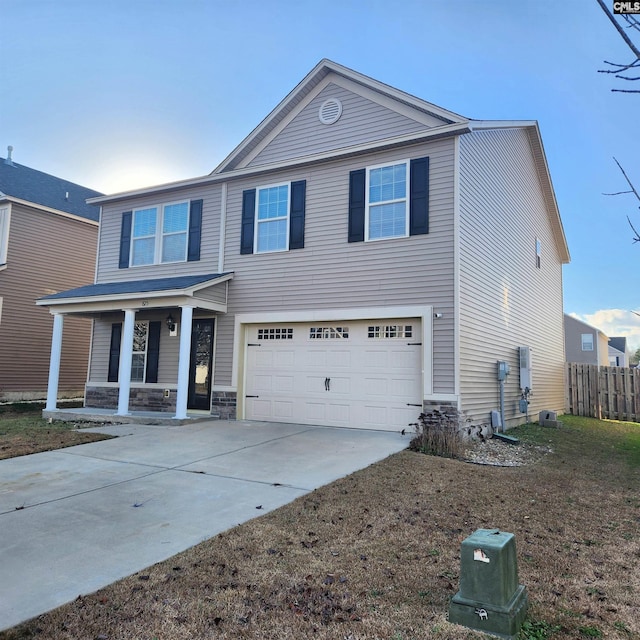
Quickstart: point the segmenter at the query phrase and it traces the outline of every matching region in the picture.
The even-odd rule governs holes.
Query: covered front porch
[[[230,418],[229,410],[215,416],[211,413],[215,318],[227,310],[228,284],[234,274],[222,273],[91,285],[47,296],[38,300],[36,304],[48,307],[54,318],[46,407],[43,416],[54,419],[85,419],[57,406],[59,373],[62,356],[62,340],[65,316],[78,315],[93,318],[93,325],[89,374],[85,390],[85,406],[80,415],[85,417],[90,411],[102,421],[132,422],[138,419],[164,421],[191,421],[199,416]]]
[[[43,409],[43,418],[57,421],[74,422],[90,422],[116,424],[132,424],[155,425],[173,426],[211,420],[213,416],[209,412],[199,411],[188,411],[185,419],[178,419],[173,415],[155,411],[141,411],[131,410],[125,415],[120,415],[113,409],[90,407],[78,407],[76,408],[58,408],[51,410]]]

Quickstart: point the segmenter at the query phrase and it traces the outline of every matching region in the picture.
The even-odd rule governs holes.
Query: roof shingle
[[[0,194],[16,198],[82,217],[94,221],[99,221],[99,207],[85,203],[87,198],[105,195],[99,192],[74,183],[19,164],[14,162],[6,163],[4,159],[0,157]]]

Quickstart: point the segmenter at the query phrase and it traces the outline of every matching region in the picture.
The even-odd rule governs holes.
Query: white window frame
[[[581,333],[581,343],[582,351],[594,351],[594,335],[591,333]]]
[[[158,257],[162,264],[168,264],[187,261],[188,252],[189,236],[190,208],[190,200],[185,201],[181,201],[166,203],[162,204],[162,218],[160,228],[158,229],[159,237],[159,252]],[[165,213],[166,209],[171,206],[175,206],[177,205],[186,205],[186,222],[184,230],[167,232],[163,232]],[[169,260],[163,261],[162,256],[165,238],[181,234],[184,234],[185,238],[183,257],[177,260]]]
[[[11,212],[11,204],[6,204],[8,205],[0,207],[0,266],[7,264],[8,252],[8,246]]]
[[[148,351],[149,339],[149,321],[135,321],[134,332],[134,341],[132,345],[132,364],[131,381],[137,383],[146,383],[146,375]],[[144,351],[137,351],[134,349],[135,343],[135,326],[139,325],[145,326],[145,341],[144,345],[145,347]],[[135,355],[143,354],[142,380],[133,377],[133,360]]]
[[[154,204],[134,209],[132,213],[131,241],[129,263],[129,267],[142,267],[161,264],[168,264],[186,262],[188,254],[190,210],[190,200],[180,200],[159,204]],[[176,205],[186,205],[187,209],[187,217],[185,231],[175,231],[164,233],[163,231],[165,211],[167,207]],[[165,237],[181,234],[185,233],[185,239],[184,256],[177,260],[172,260],[162,261],[162,254]],[[135,221],[135,217],[138,212],[151,210],[155,209],[156,215],[155,235],[134,237]],[[154,237],[154,253],[152,262],[141,264],[133,264],[134,246],[136,240]]]
[[[410,159],[405,159],[387,163],[366,167],[365,196],[365,242],[370,242],[409,237],[410,211]],[[370,175],[372,171],[388,167],[392,167],[405,164],[406,185],[406,189],[404,198],[388,200],[372,203],[370,203]],[[386,236],[377,238],[370,238],[370,212],[371,208],[385,204],[396,204],[404,201],[405,205],[405,233],[401,235]]]
[[[282,252],[289,250],[290,236],[290,219],[291,197],[291,182],[285,182],[266,185],[262,185],[256,188],[254,220],[254,253],[259,254]],[[263,220],[259,220],[260,191],[281,187],[287,187],[287,195],[286,216],[280,216],[276,218],[268,218]],[[260,250],[258,246],[259,229],[259,225],[265,223],[278,221],[279,220],[286,220],[286,239],[284,248]]]

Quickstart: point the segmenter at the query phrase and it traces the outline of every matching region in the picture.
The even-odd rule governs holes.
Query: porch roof
[[[101,283],[83,286],[41,297],[36,301],[36,305],[49,307],[52,312],[67,312],[71,313],[96,312],[121,308],[153,308],[171,306],[191,305],[226,312],[226,294],[212,297],[204,294],[204,290],[225,283],[233,278],[233,272],[215,274],[193,275],[152,279]]]

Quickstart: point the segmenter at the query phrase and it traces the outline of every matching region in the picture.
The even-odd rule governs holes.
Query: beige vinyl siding
[[[224,282],[217,285],[201,290],[194,294],[194,298],[197,300],[205,300],[211,302],[223,304],[227,301],[227,283]]]
[[[225,270],[236,272],[229,286],[229,314],[220,318],[217,327],[216,368],[215,385],[231,385],[231,372],[234,314],[272,311],[401,306],[408,305],[431,305],[444,316],[434,327],[434,393],[454,393],[453,294],[454,287],[453,194],[454,141],[443,139],[406,148],[327,163],[295,172],[272,174],[267,178],[247,179],[229,184],[227,210]],[[430,234],[371,242],[347,243],[349,171],[379,164],[424,156],[430,157]],[[306,179],[305,249],[265,254],[240,255],[242,191],[264,184]]]
[[[518,346],[532,347],[533,379],[530,414],[546,409],[562,411],[564,407],[564,362],[562,284],[562,268],[526,132],[520,129],[468,133],[460,138],[460,294],[460,384],[463,411],[475,421],[488,421],[490,410],[499,408],[499,392],[496,361],[508,361],[512,369],[505,386],[505,420],[512,425],[525,419],[518,409],[519,392],[519,371]],[[536,268],[536,237],[542,241],[541,269]]]
[[[293,158],[301,157],[401,135],[426,130],[425,125],[331,82],[250,162],[248,166],[257,166]],[[320,122],[318,116],[319,109],[323,102],[330,98],[338,98],[342,103],[343,108],[341,118],[330,126]],[[432,118],[434,127],[443,125],[442,121]]]
[[[103,206],[101,221],[101,237],[96,282],[116,282],[198,274],[217,274],[220,219],[221,185],[210,185],[175,192],[146,196],[120,203],[111,203]],[[201,247],[200,261],[184,262],[139,266],[122,269],[118,269],[122,213],[134,209],[173,202],[203,199]]]
[[[177,382],[179,346],[179,336],[170,336],[165,323],[168,311],[151,311],[136,313],[136,321],[161,321],[158,372],[158,384],[175,387]],[[107,382],[112,323],[124,323],[124,313],[114,313],[112,314],[103,314],[94,322],[92,351],[89,372],[89,383],[98,384]],[[173,310],[172,314],[177,323],[180,332],[180,311]]]
[[[35,306],[35,300],[45,295],[91,283],[93,279],[98,229],[96,225],[13,203],[11,207],[11,221],[6,269],[0,270],[0,295],[3,299],[2,322],[0,329],[0,397],[45,397],[47,388],[53,319],[47,308]],[[59,387],[60,394],[67,395],[83,390],[86,379],[91,323],[88,319],[65,317]]]

